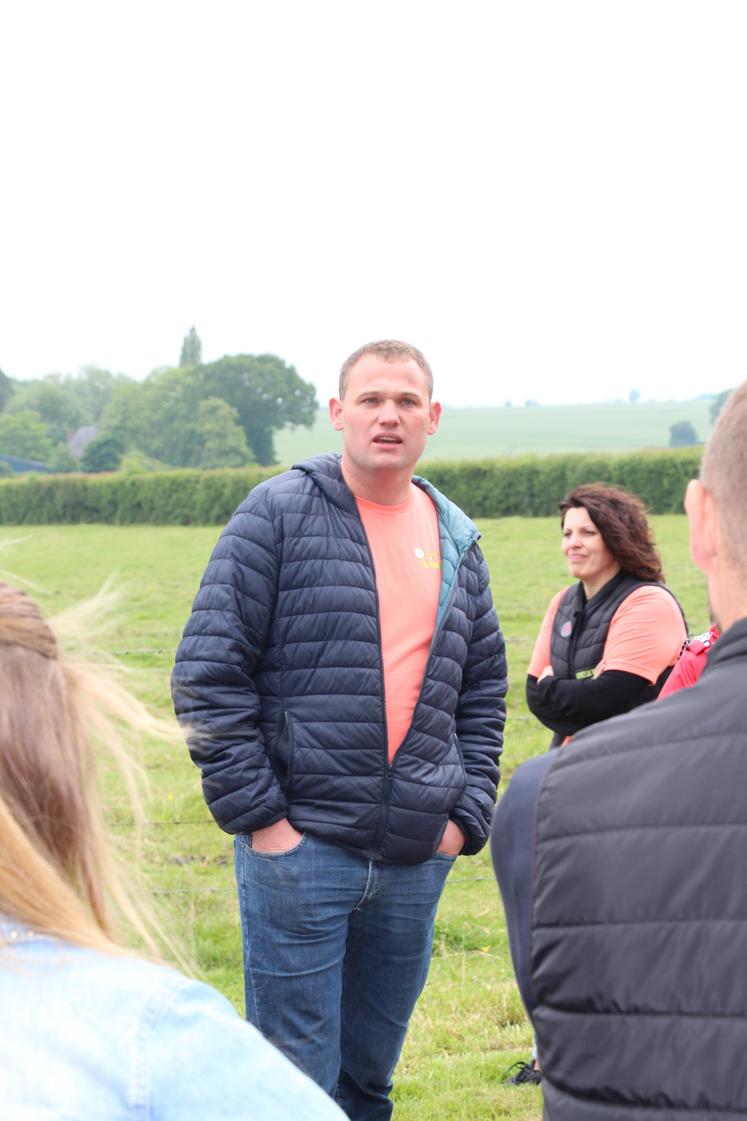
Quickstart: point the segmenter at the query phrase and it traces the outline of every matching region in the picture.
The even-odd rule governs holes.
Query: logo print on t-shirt
[[[422,564],[423,568],[430,569],[440,569],[440,556],[438,552],[430,552],[426,553],[422,548],[416,546],[414,549],[414,555]]]

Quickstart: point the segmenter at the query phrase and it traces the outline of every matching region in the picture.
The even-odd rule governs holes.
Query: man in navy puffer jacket
[[[412,471],[441,415],[432,399],[432,373],[422,354],[409,344],[386,341],[361,348],[342,367],[339,396],[330,402],[331,421],[343,434],[343,455],[320,455],[256,487],[236,511],[215,547],[177,654],[172,686],[177,713],[187,727],[192,757],[201,769],[205,797],[219,825],[234,835],[244,946],[247,1018],[338,1100],[353,1121],[376,1121],[390,1117],[392,1076],[414,1005],[427,977],[436,907],[456,855],[477,853],[487,839],[498,778],[506,684],[504,645],[490,596],[488,574],[471,521],[454,505]]]

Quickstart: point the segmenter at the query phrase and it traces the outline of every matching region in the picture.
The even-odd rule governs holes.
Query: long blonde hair
[[[44,618],[36,603],[24,592],[7,583],[0,583],[0,911],[35,931],[110,953],[126,952],[119,922],[122,918],[151,954],[158,956],[158,937],[147,917],[148,907],[135,906],[118,870],[107,835],[96,779],[94,744],[109,750],[124,778],[136,818],[141,817],[137,767],[126,745],[129,734],[175,737],[176,727],[151,715],[105,666],[91,667],[81,660],[62,656],[53,627]],[[108,605],[112,595],[104,591],[77,615],[95,615]]]

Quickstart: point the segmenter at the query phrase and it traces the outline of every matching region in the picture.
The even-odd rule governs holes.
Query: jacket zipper
[[[393,764],[388,761],[388,732],[386,712],[386,701],[381,633],[380,608],[375,566],[369,540],[362,520],[356,506],[356,510],[367,549],[373,580],[376,609],[377,641],[378,650],[381,691],[383,737],[383,747],[385,760],[384,783],[383,787],[379,822],[372,846],[373,851],[377,850],[384,836],[393,780]]]
[[[573,679],[575,676],[575,663],[576,649],[578,642],[585,615],[585,607],[574,613],[573,625],[568,647],[568,670],[569,678]]]
[[[388,742],[386,722],[386,710],[384,706],[384,728],[385,732],[384,745],[387,758],[379,823],[372,847],[373,851],[377,851],[385,835],[396,763],[401,747],[397,751],[392,762],[388,761]],[[446,617],[455,596],[458,583],[458,576],[465,556],[473,541],[460,553],[446,601],[437,627],[433,634],[423,675],[420,692],[413,710],[414,714],[420,702],[431,659],[439,636],[443,629]],[[376,589],[377,619],[382,689],[382,703],[385,699],[384,690],[383,659],[381,655],[381,639],[378,592]],[[374,586],[376,590],[374,562],[371,556],[371,562],[374,573]],[[409,728],[405,738],[409,733]]]

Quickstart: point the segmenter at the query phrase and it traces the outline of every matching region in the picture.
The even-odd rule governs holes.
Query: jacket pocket
[[[276,775],[287,797],[289,796],[292,784],[292,780],[294,753],[294,731],[293,720],[290,714],[286,711],[283,715],[279,734],[275,746],[274,755],[274,767]]]
[[[438,844],[451,811],[461,798],[467,785],[467,774],[458,738],[453,730],[443,745],[440,758],[424,764],[417,777],[425,791],[423,802],[427,809],[439,816],[433,820],[435,840]]]
[[[452,744],[456,752],[461,769],[464,782],[464,786],[466,786],[467,775],[462,748],[455,730],[452,730]]]

